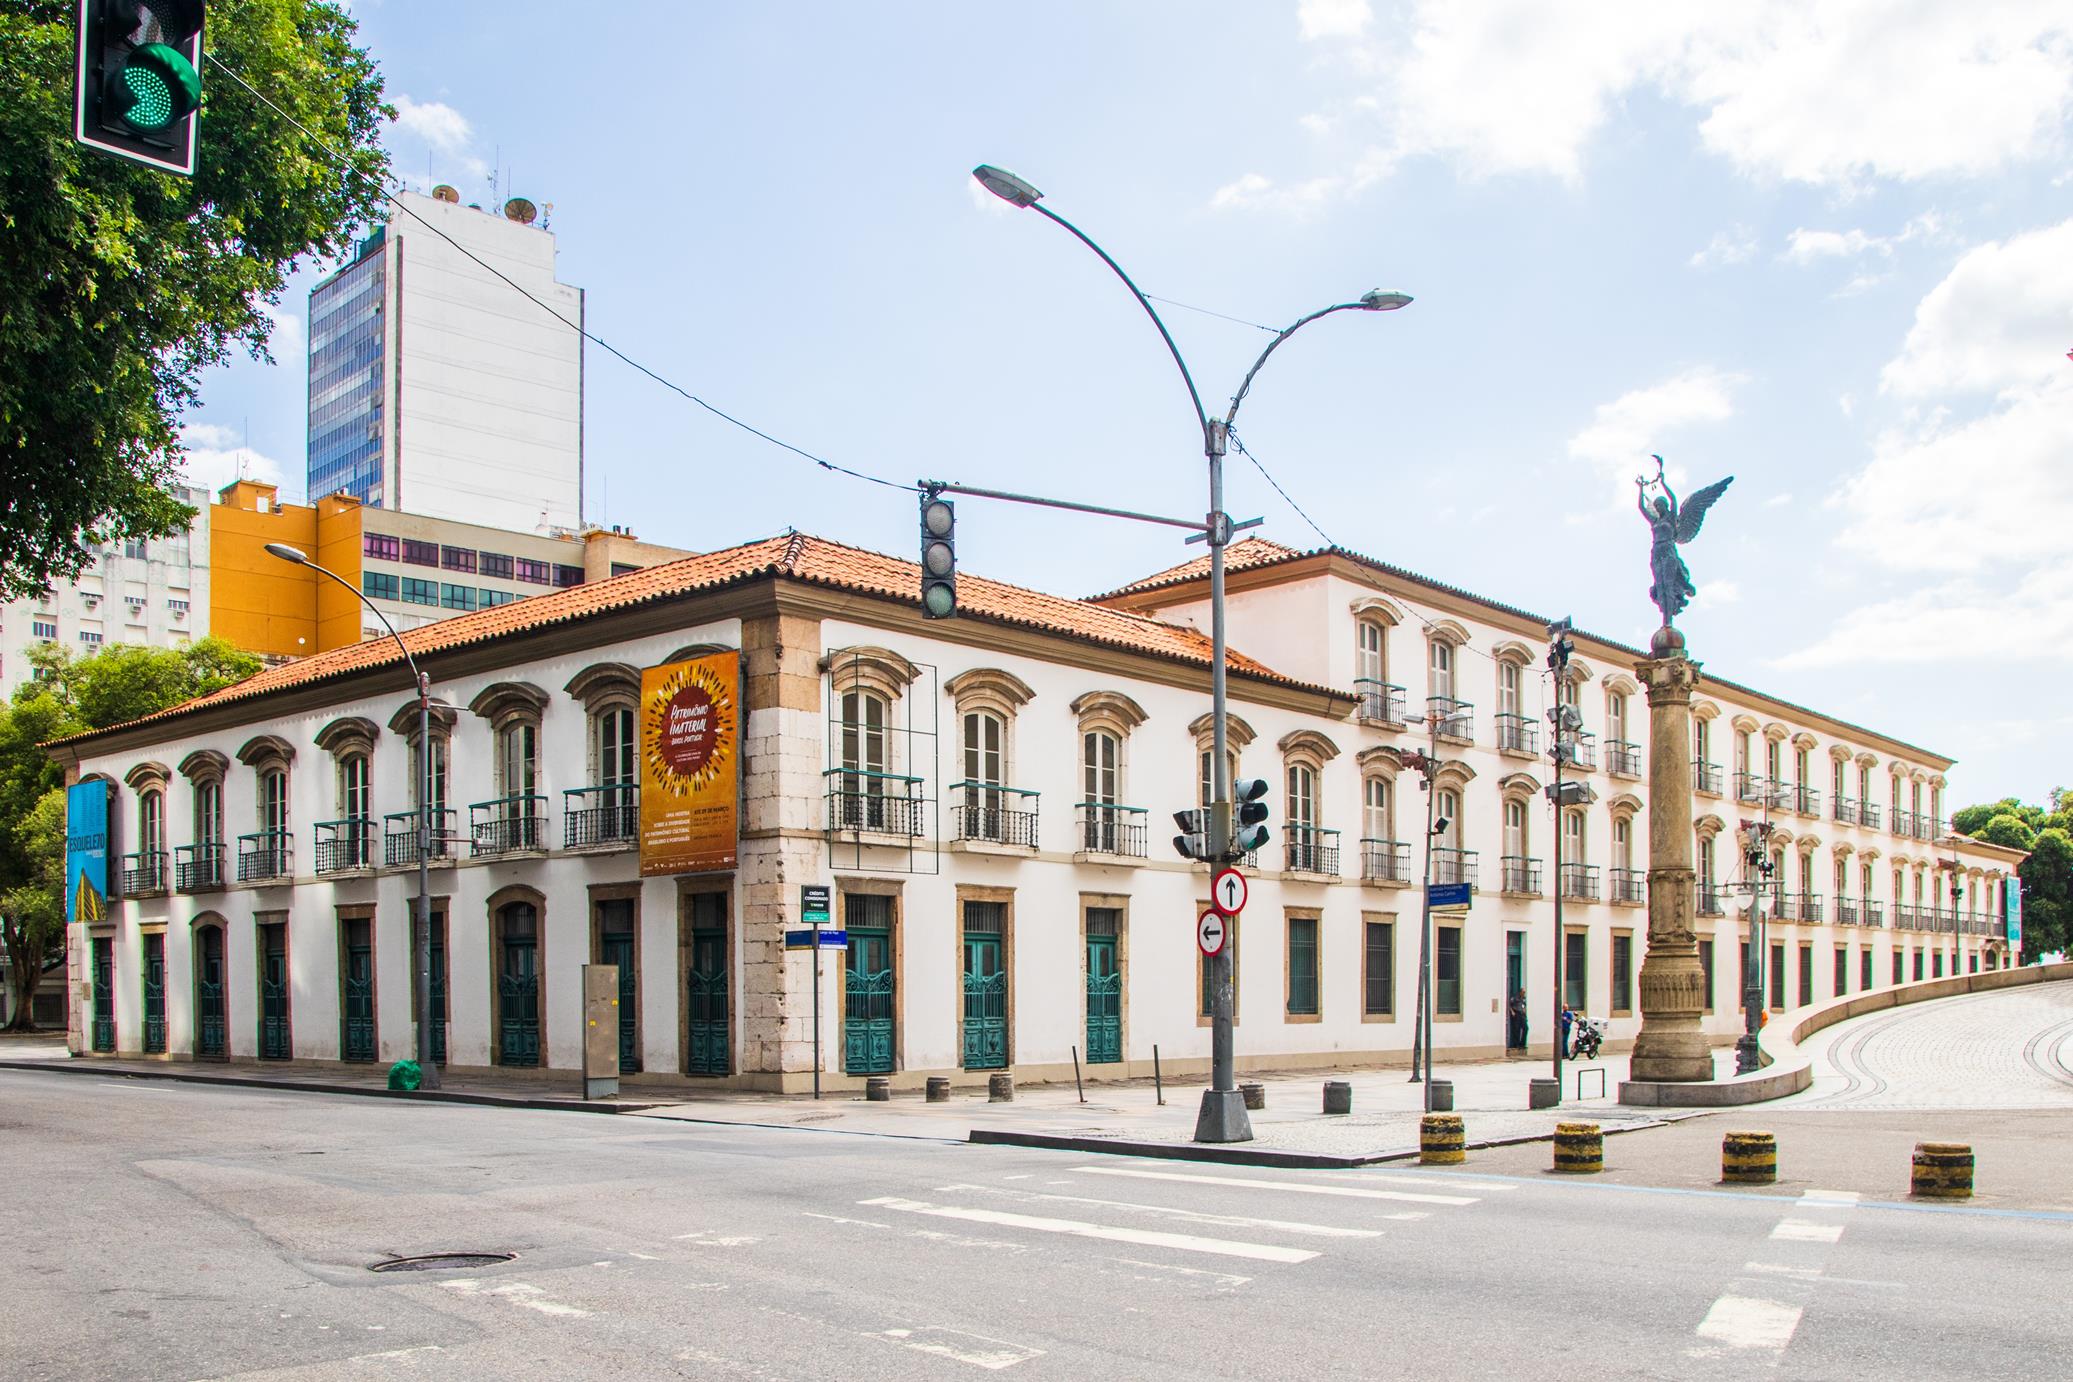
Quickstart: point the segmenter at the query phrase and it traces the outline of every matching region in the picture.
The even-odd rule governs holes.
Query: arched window
[[[1437,637],[1430,641],[1430,693],[1433,698],[1451,701],[1455,698],[1456,692],[1454,647],[1449,643]]]
[[[1711,835],[1699,840],[1698,855],[1698,912],[1703,915],[1721,915],[1724,911],[1724,906],[1718,890],[1716,841]]]
[[[1563,838],[1562,885],[1565,896],[1585,900],[1597,900],[1601,892],[1597,867],[1587,861],[1587,833],[1585,813],[1579,809],[1564,811],[1562,820]]]
[[[1360,701],[1360,718],[1394,723],[1402,720],[1401,694],[1388,683],[1385,625],[1377,618],[1360,618],[1356,623],[1355,691]]]
[[[1123,848],[1127,834],[1119,814],[1121,777],[1121,739],[1105,729],[1088,729],[1081,734],[1081,775],[1082,781],[1081,820],[1082,849],[1113,854],[1138,852]]]
[[[498,682],[484,688],[470,703],[471,711],[489,722],[492,734],[493,800],[470,804],[473,851],[478,856],[545,849],[546,797],[540,766],[540,735],[544,714],[552,698],[537,686],[516,682]]]
[[[1316,769],[1307,762],[1290,762],[1286,769],[1286,829],[1289,867],[1292,871],[1319,872],[1319,810]]]
[[[371,863],[372,809],[370,756],[366,752],[353,751],[340,756],[337,761],[337,808],[339,815],[333,849],[343,854],[336,867],[366,867]]]
[[[1503,804],[1503,830],[1502,887],[1504,892],[1518,894],[1537,894],[1541,890],[1539,861],[1529,857],[1530,846],[1528,798],[1509,794]]]
[[[991,711],[970,711],[962,716],[962,780],[957,833],[959,838],[1006,843],[1009,827],[1006,804],[1006,724],[1003,716]]]
[[[1037,794],[1015,788],[1012,724],[1020,709],[1034,697],[1034,691],[1014,673],[998,668],[977,668],[962,672],[946,681],[944,689],[955,699],[960,725],[961,780],[955,785],[957,802],[952,814],[953,831],[959,839],[1033,848],[1037,845]]]
[[[1613,866],[1623,874],[1631,875],[1634,871],[1633,834],[1631,817],[1622,817],[1614,822],[1613,833],[1614,851]]]
[[[1460,792],[1451,788],[1438,788],[1435,804],[1436,825],[1437,829],[1435,838],[1439,847],[1458,852],[1459,842],[1463,835]]]
[[[1525,670],[1516,655],[1500,652],[1497,666],[1498,704],[1494,721],[1498,749],[1532,756],[1537,753],[1537,725],[1527,713],[1524,696]]]
[[[1363,781],[1363,809],[1362,828],[1364,840],[1380,843],[1395,841],[1391,784],[1386,778],[1371,776]]]
[[[569,847],[631,843],[638,834],[638,742],[637,719],[641,672],[627,663],[595,663],[579,671],[564,689],[583,706],[586,722],[587,786],[564,791],[565,838]]]

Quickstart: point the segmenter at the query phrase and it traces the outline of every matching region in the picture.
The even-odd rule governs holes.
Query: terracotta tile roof
[[[918,603],[919,567],[914,563],[797,532],[789,533],[445,619],[401,634],[412,654],[421,657],[559,626],[601,614],[771,578],[782,578],[914,604]],[[1149,617],[960,573],[958,580],[959,617],[985,619],[1165,659],[1210,666],[1211,640],[1194,629]],[[201,710],[402,664],[394,639],[383,636],[265,669],[237,685],[139,719],[53,742],[68,745]],[[1347,693],[1294,680],[1232,649],[1226,663],[1234,675],[1344,698]]]
[[[1270,564],[1307,555],[1303,552],[1262,537],[1248,537],[1226,547],[1225,560],[1227,573],[1255,566]],[[1152,574],[1114,590],[1088,598],[1094,601],[1103,601],[1124,595],[1207,578],[1211,559],[1206,554],[1181,564]]]

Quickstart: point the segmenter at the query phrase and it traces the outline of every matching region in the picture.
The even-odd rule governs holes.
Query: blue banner
[[[2007,941],[2012,955],[2019,953],[2022,945],[2021,883],[2018,877],[2011,875],[2003,880],[2004,915]]]
[[[67,791],[66,912],[68,922],[91,922],[105,920],[108,889],[108,785],[100,780],[72,785]]]

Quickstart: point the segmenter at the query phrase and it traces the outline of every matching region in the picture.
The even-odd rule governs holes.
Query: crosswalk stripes
[[[946,1205],[887,1196],[860,1201],[861,1205],[907,1213],[1133,1244],[1228,1256],[1243,1259],[1291,1264],[1306,1262],[1320,1255],[1313,1250],[1107,1225],[1068,1219]]]
[[[1285,1192],[1451,1206],[1462,1206],[1476,1203],[1478,1197],[1380,1189],[1342,1185],[1273,1181],[1242,1177],[1156,1171],[1117,1167],[1076,1167],[1081,1174],[1112,1176],[1280,1191]]]

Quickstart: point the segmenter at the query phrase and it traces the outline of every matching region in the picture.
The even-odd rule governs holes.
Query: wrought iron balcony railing
[[[315,828],[314,870],[319,876],[369,868],[374,860],[375,825],[372,819],[363,817],[316,823]]]
[[[1938,838],[1943,832],[1943,821],[1938,817],[1925,813],[1919,813],[1914,816],[1914,835],[1916,839],[1928,841]]]
[[[1820,813],[1821,792],[1817,789],[1798,784],[1793,789],[1793,807],[1799,814],[1818,817]]]
[[[1340,830],[1291,826],[1286,830],[1285,849],[1285,868],[1289,872],[1337,876],[1339,872]]]
[[[474,857],[491,857],[508,854],[541,852],[548,848],[547,812],[549,799],[541,792],[509,795],[470,805],[470,831],[471,851]]]
[[[1694,791],[1711,795],[1719,795],[1723,792],[1724,773],[1720,765],[1696,758],[1692,763]]]
[[[1881,826],[1882,807],[1869,799],[1858,802],[1859,823],[1867,828],[1876,829]]]
[[[1142,858],[1147,856],[1147,813],[1145,808],[1107,803],[1083,802],[1076,807],[1079,846],[1082,851],[1125,857]]]
[[[1538,755],[1538,724],[1530,718],[1518,712],[1497,712],[1494,718],[1497,746],[1500,750]]]
[[[1797,895],[1785,890],[1782,883],[1773,883],[1768,890],[1767,902],[1770,916],[1776,920],[1795,920],[1794,903]]]
[[[1696,885],[1697,903],[1697,912],[1703,916],[1725,916],[1725,897],[1718,885],[1702,880]]]
[[[1858,801],[1845,796],[1835,796],[1832,800],[1832,815],[1834,820],[1843,824],[1857,824],[1859,819]]]
[[[1542,861],[1534,857],[1505,855],[1501,857],[1501,891],[1506,894],[1539,895],[1542,891]]]
[[[1761,775],[1741,771],[1734,774],[1735,798],[1738,803],[1759,805],[1764,804],[1766,797],[1766,781]]]
[[[385,814],[384,819],[384,863],[390,867],[416,866],[419,857],[418,840],[421,813],[414,810]],[[451,864],[456,850],[455,812],[451,809],[438,809],[432,812],[432,845],[427,861],[432,866]]]
[[[1472,891],[1478,891],[1479,851],[1447,847],[1433,847],[1431,851],[1431,877],[1434,884],[1468,884]]]
[[[292,834],[286,830],[271,830],[239,835],[238,879],[242,882],[260,882],[286,879],[292,875]]]
[[[1640,747],[1636,742],[1622,741],[1609,741],[1606,747],[1607,770],[1615,776],[1638,778],[1642,775],[1642,756]]]
[[[1359,841],[1361,851],[1363,879],[1370,882],[1407,883],[1411,881],[1409,843],[1383,839],[1364,838]]]
[[[618,783],[564,790],[564,847],[572,849],[632,845],[637,841],[639,832],[639,789],[636,783]]]
[[[1892,814],[1892,833],[1910,838],[1915,833],[1914,814],[1907,809],[1896,807]]]
[[[1918,926],[1917,909],[1913,904],[1897,901],[1893,906],[1893,924],[1896,929],[1913,929]]]
[[[1402,686],[1367,678],[1357,678],[1354,685],[1358,701],[1357,716],[1364,721],[1391,726],[1402,726],[1405,722],[1406,691]]]
[[[1597,902],[1602,896],[1601,872],[1598,866],[1580,863],[1566,862],[1561,865],[1561,877],[1560,881],[1563,898]]]
[[[1592,770],[1597,767],[1598,755],[1598,742],[1595,733],[1588,731],[1578,731],[1568,745],[1564,761],[1580,770]]]
[[[924,832],[926,800],[920,795],[921,777],[839,768],[824,771],[828,831],[919,838]]]
[[[1863,925],[1874,927],[1882,927],[1884,923],[1883,904],[1868,897],[1862,900],[1860,913]]]
[[[1647,874],[1645,870],[1615,867],[1610,870],[1612,898],[1615,903],[1629,904],[1645,904],[1647,900]]]
[[[122,856],[121,889],[124,894],[132,896],[165,891],[166,886],[167,856],[163,850],[132,853]]]
[[[1815,892],[1804,892],[1798,895],[1796,918],[1802,922],[1817,923],[1823,922],[1824,900],[1823,895]]]
[[[181,892],[195,892],[221,888],[225,882],[225,845],[215,842],[206,842],[175,848],[175,885]]]
[[[951,833],[955,840],[1034,848],[1038,845],[1038,791],[987,783],[961,782],[952,784],[949,789],[954,804],[951,813]]]
[[[1858,900],[1845,893],[1837,893],[1834,898],[1835,906],[1835,920],[1838,925],[1852,926],[1860,924],[1860,913]]]
[[[1449,696],[1428,696],[1427,701],[1427,715],[1435,733],[1442,737],[1466,741],[1473,739],[1473,703]]]

